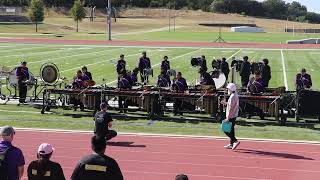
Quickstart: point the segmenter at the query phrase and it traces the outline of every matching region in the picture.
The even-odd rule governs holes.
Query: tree
[[[44,18],[44,9],[42,0],[32,0],[30,5],[28,13],[30,20],[36,24],[36,32],[38,32],[38,24],[39,22],[43,22]]]
[[[71,10],[71,14],[73,17],[74,21],[78,22],[77,23],[77,27],[76,32],[78,32],[79,20],[81,23],[82,19],[84,19],[86,17],[86,13],[84,8],[81,4],[80,0],[75,0],[74,3],[74,4]]]

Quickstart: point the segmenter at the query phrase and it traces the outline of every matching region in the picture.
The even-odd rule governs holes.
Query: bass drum
[[[217,90],[223,87],[224,87],[224,86],[226,82],[226,76],[224,75],[225,74],[219,71],[213,71],[212,73],[212,77],[215,83],[216,88]]]
[[[16,74],[17,70],[17,67],[15,68],[11,71],[10,72],[8,78],[9,86],[12,87],[17,88],[18,86],[18,78]],[[28,89],[28,90],[32,89],[32,88],[35,84],[37,80],[36,79],[33,74],[29,71],[29,78],[26,83],[27,83]]]
[[[40,77],[43,82],[47,85],[55,85],[58,81],[60,77],[59,70],[57,66],[55,64],[51,63],[46,63],[44,64],[43,64],[40,70]]]

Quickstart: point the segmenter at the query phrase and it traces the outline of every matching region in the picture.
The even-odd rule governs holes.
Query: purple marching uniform
[[[120,74],[124,71],[126,71],[126,61],[124,60],[120,60],[122,59],[118,60],[118,62],[116,68],[118,74]]]
[[[178,79],[174,82],[173,87],[174,90],[179,93],[184,93],[187,89],[188,87],[185,79],[183,78],[179,78],[181,79]],[[182,111],[183,109],[183,100],[179,99],[175,99],[174,102],[174,115],[181,114],[179,115],[183,115]]]
[[[160,75],[158,78],[157,85],[160,87],[170,87],[171,83],[170,76],[166,75]]]
[[[143,76],[143,70],[146,69],[151,68],[151,65],[150,58],[146,57],[141,57],[139,60],[138,68],[139,68],[140,73],[141,77],[141,81],[144,82],[145,80]],[[148,81],[148,78],[145,79]]]
[[[130,78],[131,86],[135,86],[138,81],[137,76],[137,74],[133,73],[130,75]]]
[[[252,93],[258,93],[265,92],[265,86],[264,82],[262,78],[260,78],[257,80],[254,78],[252,78],[249,82],[247,86],[249,92]]]
[[[300,72],[298,75],[297,73],[296,80],[296,88],[297,90],[306,89],[310,89],[312,87],[312,83],[311,76],[308,74],[302,75]]]
[[[23,67],[21,66],[19,67],[18,67],[16,71],[16,76],[18,77],[18,81],[19,97],[19,102],[21,103],[25,103],[26,95],[27,97],[27,84],[23,81],[29,80],[30,76],[29,71],[27,67]]]
[[[123,89],[131,89],[132,85],[131,84],[131,79],[129,75],[125,74],[124,76],[123,74],[123,77],[119,79],[118,84],[118,88]],[[122,113],[122,112],[126,113],[128,108],[128,106],[126,98],[127,97],[119,96],[119,102],[118,100],[120,112]]]
[[[168,72],[166,71],[170,70],[170,62],[167,60],[163,60],[161,63],[161,71]]]

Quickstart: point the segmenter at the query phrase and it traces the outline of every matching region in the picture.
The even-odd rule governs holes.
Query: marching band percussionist
[[[163,70],[162,68],[161,73],[158,77],[157,84],[157,86],[162,87],[170,87],[171,83],[170,77],[164,69]]]
[[[188,88],[186,80],[182,77],[182,73],[180,72],[178,72],[173,84],[172,85],[174,91],[178,93],[184,93]],[[181,116],[183,115],[182,110],[183,110],[182,106],[183,104],[183,100],[179,99],[175,99],[174,102],[174,115],[180,114]]]
[[[117,63],[116,70],[119,76],[120,73],[121,74],[122,71],[126,71],[126,61],[124,59],[124,54],[122,54],[121,53],[120,58]]]
[[[141,78],[141,82],[144,83],[146,79],[147,83],[148,81],[148,77],[144,75],[144,70],[146,69],[150,69],[151,67],[151,62],[149,57],[147,57],[147,55],[145,51],[143,53],[142,51],[142,56],[139,60],[139,64],[138,65],[140,73]]]
[[[136,86],[138,81],[137,74],[138,76],[139,70],[138,68],[135,68],[131,74],[130,73],[131,86]]]
[[[129,74],[125,71],[122,71],[120,75],[119,74],[118,87],[121,90],[127,90],[132,88],[131,83],[130,75],[127,75]],[[126,98],[127,97],[119,96],[119,102],[118,100],[119,105],[120,113],[126,113],[128,108],[128,106]]]
[[[164,56],[164,59],[161,63],[161,72],[163,69],[166,73],[169,69],[170,71],[170,61],[168,60],[168,56]]]
[[[305,68],[302,68],[301,73],[298,73],[296,76],[296,80],[295,84],[296,86],[296,90],[299,91],[305,89],[310,89],[312,86],[312,81],[311,77],[307,72]]]
[[[206,58],[203,54],[201,57],[201,63],[200,70],[205,71],[207,71],[208,70],[207,65]]]
[[[28,81],[30,77],[28,68],[27,67],[27,62],[23,62],[20,64],[22,65],[17,68],[16,75],[18,79],[18,83],[19,97],[19,103],[24,103],[26,102],[27,90],[27,81]]]
[[[269,64],[269,60],[267,59],[263,59],[263,65],[261,75],[262,73],[262,78],[265,84],[265,87],[268,87],[269,86],[269,82],[271,78],[271,67],[267,64]]]
[[[261,72],[257,71],[256,71],[254,75],[255,76],[251,78],[247,86],[247,88],[248,92],[253,93],[260,93],[265,92],[265,85],[263,80],[261,76]]]
[[[209,85],[214,86],[214,90],[216,88],[215,85],[215,83],[212,77],[208,72],[204,71],[200,71],[200,76],[201,74],[200,80],[200,84],[203,85]]]
[[[82,69],[82,73],[90,79],[88,80],[93,80],[92,77],[92,73],[88,71],[87,67],[85,65]]]
[[[230,72],[230,70],[228,62],[227,63],[226,58],[222,58],[222,61],[220,65],[221,72],[223,72],[225,76],[227,81],[228,81],[228,76]]]
[[[85,87],[85,82],[91,79],[80,70],[78,70],[75,77],[74,76],[74,80],[72,84],[72,85],[74,89],[80,89]],[[74,98],[70,101],[73,101],[74,107],[74,111],[77,111],[78,106],[80,106],[80,110],[83,111],[84,111],[84,105],[82,101],[77,97],[72,97]]]
[[[246,57],[243,57],[243,63],[241,65],[240,71],[241,81],[242,87],[246,87],[248,85],[249,79],[251,72],[251,66],[249,62],[248,61],[249,57],[248,59],[248,56],[244,56]]]

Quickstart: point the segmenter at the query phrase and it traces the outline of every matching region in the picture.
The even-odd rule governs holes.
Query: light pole
[[[108,38],[110,42],[112,39],[112,26],[111,15],[112,13],[111,0],[108,0],[108,7],[106,8],[107,10],[107,16],[108,32]]]

